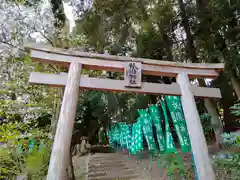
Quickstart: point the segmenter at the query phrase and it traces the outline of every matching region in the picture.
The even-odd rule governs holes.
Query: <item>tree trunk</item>
[[[61,30],[64,26],[64,22],[65,24],[66,17],[64,13],[63,2],[62,0],[50,0],[52,10],[54,17],[54,27],[58,29],[59,30]]]
[[[223,100],[223,109],[224,115],[223,113],[224,123],[225,123],[224,126],[224,132],[225,132],[229,133],[237,130],[239,126],[239,124],[237,120],[237,117],[231,113],[230,107],[233,105],[234,101],[228,99],[230,98],[226,96],[224,96],[222,100]]]
[[[183,2],[183,0],[178,0],[179,5],[180,9],[180,14],[182,18],[183,27],[184,27],[186,33],[187,41],[187,45],[186,50],[187,56],[188,54],[190,58],[193,63],[198,63],[198,57],[197,59],[196,49],[194,43],[194,39],[191,33],[191,30],[189,24],[188,18],[186,13],[185,6]],[[211,117],[212,123],[216,124],[220,124],[220,121],[218,117],[217,109],[216,105],[212,99],[205,99],[204,102],[205,102],[205,106],[208,112],[208,113]],[[216,143],[217,147],[219,147],[220,133],[220,128],[217,132],[215,129]],[[203,79],[199,79],[198,81],[200,86],[206,87],[206,84],[204,80]]]
[[[183,0],[178,0],[179,5],[180,9],[180,13],[182,20],[182,24],[186,33],[187,40],[186,55],[188,55],[192,62],[193,63],[197,63],[198,61],[196,53],[196,48],[195,48],[193,36],[192,37],[191,30],[189,24],[188,18],[186,12],[185,7],[185,3],[184,5]]]
[[[223,130],[222,123],[220,119],[219,120],[219,116],[215,107],[216,107],[215,102],[213,102],[213,100],[206,98],[204,100],[205,105],[209,115],[211,115],[211,124],[217,127],[213,129],[215,130],[214,131],[216,140],[216,148],[219,148],[220,144],[220,135],[222,134]]]
[[[216,80],[215,81],[216,85],[220,87],[222,94],[224,94],[221,100],[221,103],[223,111],[224,128],[224,132],[231,132],[236,130],[239,126],[238,120],[237,122],[238,117],[232,114],[230,108],[236,101],[238,97],[233,94],[233,88],[229,82],[229,76],[228,76],[225,74],[221,74],[219,78]]]
[[[204,99],[204,103],[208,113],[211,117],[211,124],[214,125],[215,125],[219,128],[215,128],[214,130],[216,142],[216,148],[218,149],[220,145],[220,136],[223,131],[223,129],[221,121],[219,118],[218,111],[217,113],[217,108],[216,104],[213,99],[205,98]],[[198,79],[198,82],[200,86],[206,87],[206,84],[204,80],[202,79]]]
[[[51,133],[53,137],[55,136],[57,125],[60,111],[62,99],[63,95],[64,89],[60,88],[62,89],[58,89],[58,97],[55,98],[55,101],[53,109],[53,115],[51,121]]]
[[[235,76],[237,75],[233,73],[231,77],[231,79],[232,85],[238,98],[239,101],[240,99],[240,82],[237,76]]]
[[[54,27],[55,27],[57,31],[55,35],[54,33],[53,39],[48,42],[53,46],[61,47],[63,43],[62,40],[63,39],[58,38],[58,35],[61,30],[62,31],[66,21],[66,17],[64,13],[63,2],[62,0],[50,0],[51,7],[54,17]],[[56,101],[53,108],[53,115],[51,121],[51,133],[54,138],[56,130],[56,129],[61,106],[61,102],[64,90],[62,88],[58,90],[58,97],[55,99]],[[57,68],[58,73],[61,72],[61,67],[57,67],[56,70]],[[62,42],[57,42],[60,41]]]

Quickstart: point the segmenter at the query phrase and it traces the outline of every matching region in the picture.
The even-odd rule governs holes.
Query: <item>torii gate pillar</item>
[[[78,63],[72,62],[69,69],[67,81],[65,88],[62,104],[59,118],[55,137],[52,152],[48,171],[47,180],[63,180],[66,174],[66,169],[68,165],[69,159],[69,154],[71,142],[73,127],[76,113],[77,103],[79,92],[79,86],[81,74],[82,65]]]
[[[182,93],[181,97],[182,107],[184,114],[191,144],[197,171],[199,180],[215,180],[215,176],[211,163],[208,153],[208,149],[204,134],[197,109],[193,94],[190,87],[189,77],[188,76],[185,72],[180,72],[177,77],[177,81],[180,86],[181,92]]]

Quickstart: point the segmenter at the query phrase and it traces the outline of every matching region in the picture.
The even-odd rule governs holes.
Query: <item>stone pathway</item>
[[[124,179],[132,179],[141,178],[141,173],[137,172],[136,168],[130,166],[125,157],[122,155],[114,153],[113,154],[107,153],[105,154],[94,154],[89,162],[88,169],[89,170],[88,177],[89,180],[105,180]]]
[[[77,180],[114,180],[166,180],[166,178],[160,176],[160,171],[158,167],[156,162],[152,162],[152,170],[150,171],[148,170],[149,166],[149,159],[144,159],[139,162],[138,163],[133,156],[129,157],[130,156],[120,153],[97,153],[84,158],[85,160],[81,157],[82,159],[80,164],[78,159],[74,163],[76,176]],[[80,168],[81,163],[81,176],[78,169],[75,168]]]
[[[97,153],[92,155],[88,155],[80,157],[75,156],[73,159],[74,166],[76,178],[78,180],[125,180],[169,180],[165,175],[164,170],[158,167],[158,163],[155,159],[150,163],[149,157],[147,151],[143,151],[147,153],[142,156],[140,161],[137,161],[137,157],[132,155],[128,157],[128,154],[123,154],[122,152],[112,153]],[[191,153],[185,153],[181,155],[183,162],[187,163],[192,162],[191,157]],[[209,152],[215,152],[215,150],[209,146]],[[148,168],[151,167],[151,170]]]

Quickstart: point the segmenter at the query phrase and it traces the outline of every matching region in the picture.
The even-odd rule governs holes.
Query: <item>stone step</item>
[[[120,160],[120,161],[124,158],[122,157],[93,157],[92,160],[118,160],[116,161]]]
[[[89,169],[96,167],[102,167],[106,168],[113,167],[123,168],[128,165],[124,164],[107,164],[103,163],[105,164],[96,164],[92,165],[94,164],[89,164]]]
[[[112,162],[114,163],[104,162],[98,162],[94,163],[90,163],[89,164],[88,163],[89,167],[94,166],[107,166],[107,167],[111,166],[115,167],[116,166],[123,166],[127,164],[128,163],[116,163]]]
[[[88,170],[89,172],[96,171],[105,171],[106,169],[100,166],[100,167],[89,168]]]
[[[120,156],[115,156],[118,154],[113,154],[109,153],[107,154],[95,154],[91,157],[96,158],[120,158]]]
[[[110,170],[114,168],[118,168],[120,171],[120,169],[124,170],[133,169],[130,167],[125,166],[119,167],[113,167],[99,166],[92,167],[94,166],[90,167],[89,168],[88,170],[89,172],[94,171],[106,171]]]
[[[107,175],[106,171],[94,171],[96,172],[92,172],[88,173],[88,176],[89,178],[92,177],[104,176]]]
[[[100,177],[102,176],[96,177],[92,177],[88,179],[90,180],[125,180],[123,179],[129,180],[135,178],[139,178],[140,176],[140,174],[132,174],[128,175],[116,176],[111,175],[113,176],[104,176]]]
[[[107,160],[99,160],[93,159],[95,160],[91,160],[90,162],[91,164],[91,162],[95,164],[96,162],[96,164],[101,163],[105,162],[103,163],[110,163],[108,164],[115,163],[122,163],[125,161],[119,160],[113,160],[115,159],[111,160],[107,159],[109,160],[105,159]]]
[[[118,156],[114,155],[116,156],[112,155],[114,156],[96,156],[92,158],[97,159],[119,159],[119,160],[123,157],[125,156]]]
[[[135,169],[128,169],[130,168],[122,169],[116,168],[112,168],[110,169],[105,169],[104,171],[109,174],[110,173],[111,173],[113,169],[114,171],[115,169],[116,173],[120,174],[125,173],[133,173],[137,170]],[[98,172],[100,171],[95,171]]]
[[[93,160],[89,161],[90,165],[92,163],[100,163],[104,162],[109,163],[122,163],[126,162],[126,161],[114,159],[105,159],[101,160],[91,159]]]
[[[101,176],[115,174],[113,175],[120,176],[130,174],[130,175],[134,173],[137,170],[133,169],[120,169],[116,168],[114,169],[105,170],[99,171],[95,171],[88,173],[89,177],[96,177]]]
[[[137,173],[133,170],[128,170],[130,171],[126,170],[128,171],[124,170],[115,169],[110,171],[105,171],[105,175],[102,171],[102,175],[97,175],[101,173],[96,173],[96,176],[94,173],[90,176],[93,177],[98,177],[109,176],[113,176],[120,177],[124,175],[131,175],[135,173]]]

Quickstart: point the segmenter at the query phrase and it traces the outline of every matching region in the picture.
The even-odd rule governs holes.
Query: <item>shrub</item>
[[[26,132],[26,124],[16,123],[8,123],[0,125],[0,143],[2,144],[0,147],[0,174],[1,179],[5,178],[12,179],[19,175],[23,175],[28,177],[28,179],[35,179],[33,180],[41,179],[45,176],[47,171],[50,155],[52,141],[47,138],[47,134],[43,132],[37,128],[32,128],[28,127]],[[29,139],[38,139],[36,144],[31,151],[28,143]],[[39,138],[41,133],[41,139]]]

